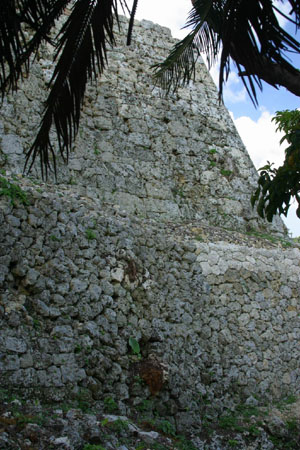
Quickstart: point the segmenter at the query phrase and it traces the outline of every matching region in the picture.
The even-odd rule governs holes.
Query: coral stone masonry
[[[19,92],[5,99],[0,122],[0,159],[6,177],[25,191],[24,203],[0,196],[0,366],[1,387],[49,401],[61,401],[84,394],[87,399],[106,404],[115,402],[121,414],[127,415],[149,402],[160,414],[183,431],[197,426],[203,410],[212,415],[247,399],[272,399],[299,393],[300,329],[299,314],[300,250],[284,234],[285,230],[279,217],[272,225],[265,222],[251,209],[250,200],[257,178],[254,167],[224,106],[219,104],[216,89],[202,61],[197,67],[196,82],[165,99],[153,84],[150,67],[165,57],[173,42],[169,30],[145,21],[135,24],[132,47],[124,47],[125,19],[121,19],[122,28],[117,47],[109,53],[109,68],[96,86],[89,86],[78,137],[68,167],[58,165],[59,183],[42,183],[35,168],[32,179],[19,176],[24,162],[23,152],[32,141],[40,116],[45,80],[49,79],[53,67],[47,47]]]
[[[207,224],[224,226],[245,231],[253,229],[283,232],[282,222],[276,219],[272,226],[259,219],[250,204],[250,198],[256,186],[256,171],[225,107],[219,103],[217,90],[202,61],[197,66],[195,83],[173,95],[166,96],[154,83],[151,66],[163,60],[176,41],[171,37],[170,30],[146,21],[136,23],[131,47],[125,45],[127,21],[121,18],[122,30],[117,36],[117,45],[109,55],[108,69],[96,84],[88,88],[77,140],[68,167],[59,167],[59,182],[79,186],[83,189],[93,190],[102,201],[119,205],[122,209],[145,218],[178,221],[198,219]],[[40,57],[38,64],[33,65],[30,76],[16,95],[7,97],[0,119],[1,152],[2,164],[22,174],[24,159],[22,152],[31,146],[40,121],[42,110],[42,100],[46,97],[45,84],[50,78],[53,70],[50,49],[46,47]]]

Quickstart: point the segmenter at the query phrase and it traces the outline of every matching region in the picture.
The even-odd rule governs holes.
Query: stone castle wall
[[[140,216],[175,221],[201,219],[204,223],[248,231],[252,229],[283,232],[283,224],[277,218],[271,225],[260,219],[250,206],[250,198],[256,187],[256,171],[225,107],[219,104],[217,90],[203,62],[198,63],[195,83],[164,99],[162,91],[154,86],[151,66],[163,60],[177,40],[171,38],[170,30],[146,21],[135,24],[132,47],[125,47],[127,21],[121,18],[122,31],[118,36],[117,45],[109,54],[108,69],[95,86],[90,86],[87,92],[83,114],[75,147],[68,166],[59,168],[59,183],[78,185],[81,190],[87,188],[96,192],[99,198]],[[45,48],[24,86],[15,96],[9,96],[3,108],[0,123],[0,154],[3,165],[20,173],[23,169],[22,152],[30,147],[41,117],[42,99],[46,97],[45,82],[49,80],[53,70],[50,49]]]
[[[255,185],[255,170],[225,109],[218,104],[216,91],[203,66],[199,66],[198,83],[180,91],[178,98],[162,99],[153,87],[144,62],[153,63],[154,47],[161,58],[172,41],[167,29],[145,22],[135,28],[136,47],[132,49],[117,48],[110,56],[115,70],[101,80],[99,94],[90,87],[83,123],[69,167],[59,169],[61,183],[57,185],[17,176],[17,181],[27,194],[28,205],[12,204],[5,196],[0,196],[0,354],[1,386],[58,402],[84,391],[92,399],[102,402],[106,398],[114,398],[122,412],[127,414],[134,408],[145,408],[145,400],[182,430],[198,424],[203,410],[215,413],[255,394],[257,398],[272,398],[299,392],[299,302],[300,250],[281,236],[283,227],[279,219],[272,227],[264,223],[249,207],[249,197]],[[21,171],[23,147],[32,137],[27,120],[35,124],[39,110],[36,94],[47,72],[35,65],[33,77],[16,97],[10,96],[3,107],[1,148],[3,163],[7,175]],[[257,229],[276,230],[279,236],[270,241],[259,237]],[[134,353],[129,343],[130,338],[139,342],[140,356]]]
[[[114,398],[123,413],[129,414],[132,409],[142,407],[147,400],[166,417],[182,429],[197,423],[204,409],[215,412],[254,395],[260,399],[281,397],[299,391],[299,274],[299,248],[285,248],[288,242],[271,243],[239,233],[205,227],[197,220],[183,226],[143,220],[104,206],[99,200],[79,196],[71,190],[31,186],[28,181],[26,188],[30,206],[16,207],[1,199],[1,293],[0,318],[1,386],[35,396],[59,401],[85,390],[93,400],[103,401],[106,396]],[[153,354],[157,362],[153,368],[165,367],[169,376],[153,398],[148,385],[140,382],[138,365],[143,363],[152,374]],[[140,344],[141,361],[134,355],[129,343],[131,337]]]

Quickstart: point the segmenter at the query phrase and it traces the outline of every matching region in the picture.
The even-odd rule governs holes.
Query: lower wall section
[[[165,416],[174,417],[181,428],[192,424],[194,412],[205,408],[216,412],[254,394],[261,397],[276,397],[299,391],[300,379],[299,365],[300,311],[299,298],[300,252],[298,248],[286,248],[262,241],[259,245],[252,239],[235,233],[209,229],[209,240],[198,223],[181,226],[128,217],[123,211],[106,208],[96,199],[82,197],[74,191],[44,187],[42,192],[25,185],[30,205],[15,207],[1,198],[1,245],[0,268],[1,287],[0,324],[0,348],[1,386],[58,401],[84,391],[96,400],[117,401],[122,412],[127,413],[133,405],[142,410],[150,399]]]

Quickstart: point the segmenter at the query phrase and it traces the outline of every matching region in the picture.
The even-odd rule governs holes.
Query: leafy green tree
[[[287,142],[288,146],[285,151],[285,157],[283,165],[276,169],[272,167],[274,165],[269,163],[260,169],[260,176],[258,182],[258,187],[251,199],[252,207],[257,203],[257,210],[260,216],[271,222],[276,213],[287,215],[292,200],[295,199],[298,204],[296,211],[297,216],[300,218],[300,198],[299,194],[300,190],[300,110],[285,110],[283,111],[278,111],[272,120],[277,124],[277,130],[282,131],[285,133],[280,143]]]

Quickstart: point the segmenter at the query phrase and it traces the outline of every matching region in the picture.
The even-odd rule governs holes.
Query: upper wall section
[[[97,84],[88,88],[78,136],[68,166],[59,167],[59,183],[78,185],[81,192],[86,188],[93,191],[95,195],[106,202],[116,204],[129,212],[145,217],[176,221],[199,219],[208,225],[217,225],[242,230],[256,229],[283,232],[283,225],[279,219],[270,225],[260,219],[250,206],[250,197],[255,188],[257,176],[256,171],[229,115],[224,106],[219,104],[217,90],[202,61],[197,66],[196,81],[174,95],[163,97],[161,92],[153,83],[151,66],[163,60],[176,41],[172,38],[169,30],[147,21],[135,22],[132,46],[125,47],[127,20],[121,17],[121,29],[117,36],[117,45],[109,54],[108,68]],[[42,99],[46,98],[45,82],[50,80],[53,68],[50,48],[45,47],[36,64],[32,68],[31,74],[17,94],[8,96],[2,109],[0,125],[0,154],[3,166],[15,172],[22,172],[24,159],[23,153],[33,141],[42,113]]]

